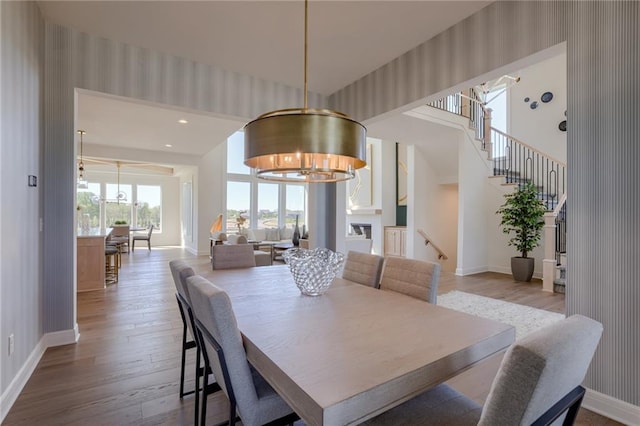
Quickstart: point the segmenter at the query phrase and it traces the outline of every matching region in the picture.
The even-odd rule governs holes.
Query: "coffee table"
[[[278,256],[282,259],[282,253],[288,249],[289,249],[294,247],[293,243],[289,242],[285,242],[287,243],[278,243],[273,245],[273,260],[277,260]]]

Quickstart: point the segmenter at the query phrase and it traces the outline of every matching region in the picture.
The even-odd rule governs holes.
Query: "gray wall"
[[[407,105],[471,80],[479,83],[478,77],[566,40],[568,61],[568,202],[569,208],[567,314],[584,314],[604,323],[605,331],[585,384],[592,389],[640,407],[640,293],[637,268],[640,263],[640,226],[638,221],[640,172],[640,110],[638,106],[640,71],[640,2],[495,2],[474,15],[331,96],[331,106],[360,120],[364,120]]]
[[[593,3],[585,2],[576,5],[570,13],[568,46],[568,213],[568,262],[567,313],[581,313],[603,322],[606,330],[588,376],[587,385],[603,393],[640,406],[640,293],[638,269],[640,262],[640,224],[638,213],[640,206],[640,111],[638,105],[640,90],[640,2]]]
[[[42,247],[39,219],[42,214],[41,194],[42,190],[41,156],[42,144],[41,110],[42,98],[42,50],[43,22],[36,4],[32,2],[4,2],[0,3],[1,75],[0,144],[0,346],[0,393],[4,392],[35,347],[42,335],[41,297],[42,287],[41,271]],[[7,347],[8,337],[12,332],[15,337],[15,352],[9,357]],[[29,174],[39,177],[39,186],[34,188],[27,186],[27,178]]]

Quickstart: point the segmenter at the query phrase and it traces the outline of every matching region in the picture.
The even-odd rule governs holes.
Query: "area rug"
[[[454,291],[438,296],[437,305],[478,316],[494,320],[514,326],[516,330],[516,338],[520,338],[538,329],[556,322],[565,318],[563,314],[555,313],[535,308],[463,292],[461,291]]]

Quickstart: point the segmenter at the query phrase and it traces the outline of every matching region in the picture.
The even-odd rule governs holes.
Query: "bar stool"
[[[107,284],[113,284],[118,282],[119,256],[119,251],[117,247],[108,244],[105,248],[105,280]]]
[[[109,239],[105,241],[106,246],[109,247],[114,247],[118,250],[116,258],[117,260],[117,265],[119,269],[121,266],[121,261],[122,255],[121,257],[122,250],[121,246],[122,244],[121,242],[116,240]]]

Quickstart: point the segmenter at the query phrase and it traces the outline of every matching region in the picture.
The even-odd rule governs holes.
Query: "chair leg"
[[[208,376],[209,365],[206,362],[205,364],[203,375],[202,399],[201,416],[201,425],[204,426],[206,425],[206,418],[207,398]]]
[[[181,360],[181,369],[180,382],[179,395],[181,400],[185,394],[184,392],[185,372],[186,357],[187,343],[186,337],[187,333],[187,328],[183,321],[182,351]]]
[[[148,249],[150,252],[151,248],[150,243],[150,239],[146,240],[148,241]]]
[[[132,241],[131,250],[134,251],[135,251],[135,241],[137,240],[133,239]]]
[[[194,425],[198,425],[199,408],[200,390],[200,360],[201,354],[198,346],[196,357],[196,371],[195,392],[194,415]],[[204,389],[203,392],[204,394]]]

